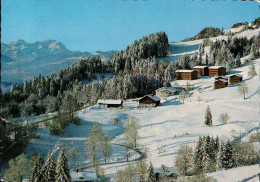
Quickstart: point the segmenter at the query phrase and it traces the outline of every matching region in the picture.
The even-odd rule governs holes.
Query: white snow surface
[[[49,150],[55,148],[59,142],[63,143],[70,142],[68,147],[75,147],[79,150],[80,156],[81,167],[90,163],[85,150],[85,141],[89,134],[91,127],[94,122],[99,122],[104,132],[111,137],[114,144],[124,142],[123,127],[123,120],[131,116],[134,116],[139,119],[141,127],[139,131],[140,137],[138,141],[138,148],[147,152],[148,156],[145,160],[148,164],[151,160],[155,168],[159,168],[162,164],[175,169],[174,165],[178,150],[181,145],[187,144],[194,147],[198,137],[207,135],[214,136],[218,136],[223,140],[232,139],[232,136],[237,136],[253,128],[259,127],[259,83],[260,77],[250,78],[248,75],[249,64],[243,65],[239,68],[229,71],[228,74],[234,74],[239,73],[248,85],[249,91],[247,95],[248,99],[244,100],[237,90],[240,83],[230,85],[226,88],[213,90],[214,78],[208,77],[202,77],[196,80],[189,80],[189,84],[195,88],[189,93],[190,97],[186,98],[185,103],[179,102],[179,96],[171,96],[167,98],[162,98],[160,106],[148,109],[142,109],[138,108],[138,103],[131,100],[124,101],[123,105],[123,109],[100,109],[97,105],[82,110],[77,113],[81,120],[82,125],[70,125],[66,130],[64,135],[60,137],[49,135],[47,127],[39,128],[40,140],[35,140],[27,147],[26,152],[30,158],[34,151],[42,152],[45,157]],[[107,177],[115,178],[117,169],[124,168],[131,164],[136,164],[136,161],[101,166],[104,170]],[[108,160],[110,162],[125,161],[125,148],[114,145],[112,155]],[[204,124],[204,116],[207,105],[209,105],[213,118],[213,126],[209,127]],[[218,121],[220,114],[228,112],[230,119],[225,125]],[[260,59],[253,61],[259,76],[260,61]],[[187,85],[187,80],[177,80],[171,83],[177,82],[180,85]],[[110,124],[114,118],[119,118],[119,126]],[[139,154],[133,152],[131,158],[133,159],[139,157]],[[241,178],[250,176],[251,172],[245,175],[241,173]],[[198,101],[199,96],[202,101]]]
[[[259,165],[254,165],[250,166],[246,166],[230,169],[216,172],[206,175],[215,178],[219,182],[234,182],[241,181],[247,178],[255,175],[260,173],[260,169]],[[259,176],[252,178],[251,182],[259,182]]]

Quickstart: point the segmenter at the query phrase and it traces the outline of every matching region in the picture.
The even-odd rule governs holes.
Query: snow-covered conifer
[[[212,116],[211,111],[208,105],[206,110],[205,117],[205,124],[209,126],[213,125],[212,124]]]
[[[55,181],[58,182],[62,182],[66,181],[68,182],[72,181],[71,179],[69,166],[67,156],[66,158],[66,154],[65,149],[62,149],[57,162],[56,170],[56,174]]]

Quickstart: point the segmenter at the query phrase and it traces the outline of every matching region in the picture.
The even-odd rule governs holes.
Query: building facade
[[[209,76],[222,76],[226,75],[226,68],[221,66],[212,66],[208,68],[209,70]]]
[[[193,67],[193,70],[197,71],[198,76],[209,76],[209,73],[208,66],[197,66]]]
[[[177,70],[176,73],[176,78],[179,80],[193,80],[198,78],[197,71],[193,70]]]

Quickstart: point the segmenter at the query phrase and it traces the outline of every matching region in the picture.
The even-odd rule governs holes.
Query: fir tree
[[[223,162],[224,160],[224,156],[225,150],[224,152],[225,144],[222,142],[220,146],[217,160],[217,167],[220,171],[223,167],[224,166]]]
[[[30,181],[34,181],[35,178],[34,169],[36,165],[36,163],[38,159],[38,157],[36,153],[34,151],[34,153],[29,163],[29,171],[28,176],[30,180]]]
[[[257,75],[254,64],[252,64],[249,68],[248,75],[253,78]]]
[[[202,173],[204,167],[203,162],[203,145],[204,141],[202,137],[200,136],[199,135],[199,139],[197,143],[195,148],[193,162],[194,160],[194,165],[195,169],[194,170],[196,174],[198,174]]]
[[[241,64],[240,55],[238,53],[237,55],[235,63],[236,67],[237,68],[241,66]]]
[[[148,172],[147,181],[151,182],[155,182],[156,181],[153,167],[152,162],[150,162],[150,167],[149,165]]]
[[[209,126],[212,126],[212,116],[211,111],[208,105],[206,110],[205,117],[205,124]]]
[[[69,167],[68,160],[66,156],[65,149],[62,149],[57,162],[56,170],[56,174],[55,181],[58,182],[68,181],[68,182],[72,181],[71,179]]]
[[[233,152],[233,148],[230,143],[230,141],[228,141],[225,146],[224,153],[223,164],[223,168],[227,169],[231,168],[235,166],[235,162]]]
[[[44,168],[44,160],[42,155],[41,152],[38,156],[38,157],[35,168],[34,173],[35,171],[35,176],[34,181],[40,182],[44,182],[44,176],[43,172]]]
[[[44,180],[47,182],[55,181],[56,171],[56,164],[54,160],[54,157],[51,150],[50,150],[47,157],[45,164],[44,175]]]

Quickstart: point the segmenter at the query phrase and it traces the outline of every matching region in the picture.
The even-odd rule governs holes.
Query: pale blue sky
[[[142,36],[161,31],[165,31],[168,35],[170,41],[179,41],[193,36],[205,27],[212,26],[226,29],[231,27],[234,23],[247,21],[250,22],[259,16],[259,3],[255,2],[233,1],[197,1],[151,0],[144,1],[102,0],[6,0],[2,0],[2,17],[1,28],[2,26],[1,38],[2,42],[7,43],[21,39],[31,43],[37,41],[52,39],[62,41],[66,47],[72,50],[77,50],[95,52],[93,51],[119,50],[124,49]]]

